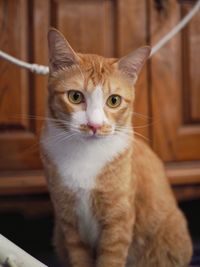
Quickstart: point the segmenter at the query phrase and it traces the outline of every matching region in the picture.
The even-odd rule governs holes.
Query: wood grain
[[[183,66],[185,69],[183,80],[183,83],[186,83],[185,90],[185,102],[188,107],[189,111],[188,112],[189,120],[195,123],[199,123],[200,119],[200,92],[199,87],[200,81],[199,68],[200,56],[199,52],[200,46],[200,27],[199,29],[200,21],[200,16],[198,13],[182,32],[183,44],[182,46]],[[182,5],[182,14],[183,16],[189,12],[192,6],[188,4]]]
[[[175,186],[185,185],[200,184],[200,161],[193,161],[189,162],[178,162],[170,163],[166,164],[166,169],[167,177],[168,177],[171,184]]]
[[[32,53],[33,61],[43,65],[48,65],[48,55],[47,34],[49,26],[49,16],[50,16],[49,12],[50,4],[48,0],[39,1],[41,0],[35,0],[32,12],[33,12],[32,33],[33,42],[32,46],[33,55]],[[38,75],[31,75],[31,82],[32,80],[35,100],[33,104],[34,106],[34,115],[39,118],[35,120],[35,131],[38,137],[39,136],[43,122],[44,121],[40,118],[45,116],[46,103],[47,99],[47,92],[48,94],[47,86],[48,76]]]
[[[196,63],[192,59],[189,50],[186,49],[185,38],[182,38],[182,33],[178,33],[174,38],[152,57],[151,64],[151,71],[152,103],[153,117],[156,122],[153,126],[153,148],[161,157],[165,162],[176,161],[183,161],[198,160],[200,157],[200,143],[199,124],[198,120],[194,126],[193,121],[189,114],[191,105],[190,100],[199,105],[199,99],[194,97],[192,94],[192,88],[195,88],[200,81],[196,78],[197,73],[194,69],[191,73],[191,68],[186,67]],[[154,2],[151,0],[151,42],[154,44],[179,21],[181,12],[181,7],[179,3],[173,0],[169,1],[165,11],[160,13],[154,8]],[[195,42],[195,46],[200,47],[200,43]],[[188,78],[185,73],[191,77],[189,82]],[[192,38],[195,38],[195,32]]]
[[[0,85],[0,170],[32,170],[41,168],[41,164],[39,156],[38,145],[38,136],[41,126],[41,119],[37,116],[44,116],[45,99],[46,85],[47,77],[36,76],[5,61],[0,61],[1,76]],[[1,48],[5,51],[23,60],[47,64],[47,56],[44,58],[43,54],[47,55],[46,37],[48,25],[48,19],[46,24],[41,21],[44,19],[43,15],[48,18],[45,14],[48,10],[48,1],[40,1],[40,6],[37,7],[39,1],[28,1],[21,0],[17,1],[0,1],[0,9],[2,12],[0,16],[1,34]]]
[[[123,0],[119,0],[116,8],[117,10],[117,21],[116,25],[117,33],[117,40],[116,44],[118,57],[123,56],[142,46],[148,44],[148,31],[147,24],[148,18],[147,5],[147,1],[143,0],[141,1]],[[149,132],[151,121],[150,102],[150,91],[148,77],[149,67],[148,62],[144,67],[140,75],[136,85],[136,97],[134,106],[135,114],[133,114],[133,125],[135,128],[135,132],[145,137],[143,138],[148,141],[150,137]]]
[[[5,61],[1,60],[0,63],[0,73],[1,71],[0,80],[0,133],[3,131],[17,129],[29,129],[29,120],[27,119],[28,109],[27,103],[28,99],[29,90],[28,77],[28,73],[24,70],[20,69],[13,65]],[[0,1],[0,48],[4,51],[23,60],[28,61],[27,48],[27,27],[26,29],[27,21],[26,17],[27,11],[27,2],[23,0],[16,0],[12,1]],[[23,114],[25,116],[20,116]]]
[[[55,5],[54,16],[54,26],[58,28],[66,37],[74,49],[76,51],[84,53],[92,53],[110,57],[114,57],[114,36],[115,32],[113,28],[114,24],[114,1],[109,0],[107,1],[96,1],[56,1]]]
[[[0,195],[2,196],[15,195],[29,195],[47,193],[47,187],[43,172],[41,171],[18,171],[18,173],[10,171],[11,172],[1,172],[0,181]]]

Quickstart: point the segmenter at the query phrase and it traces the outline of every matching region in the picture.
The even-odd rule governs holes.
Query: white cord
[[[167,34],[154,46],[152,48],[151,52],[150,57],[152,56],[160,49],[171,39],[182,29],[186,26],[186,25],[196,14],[199,11],[200,7],[200,0],[197,1],[197,2],[190,11],[175,27]]]
[[[183,29],[190,20],[196,15],[200,8],[200,0],[197,1],[197,2],[190,11],[174,28],[167,34],[154,46],[152,48],[151,52],[150,57],[152,56],[160,49],[171,39],[182,29]],[[0,58],[1,58],[10,62],[21,67],[28,69],[32,72],[37,74],[41,74],[45,75],[49,73],[49,68],[46,66],[35,64],[31,64],[18,59],[0,50]]]
[[[18,59],[0,50],[0,58],[4,59],[10,62],[23,68],[29,69],[30,71],[35,73],[37,74],[41,74],[45,75],[49,73],[49,68],[46,66],[35,64],[31,64]]]

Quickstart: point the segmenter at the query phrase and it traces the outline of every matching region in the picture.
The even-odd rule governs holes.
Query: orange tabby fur
[[[92,212],[101,229],[99,238],[95,247],[91,247],[82,240],[78,228],[78,219],[74,210],[77,194],[65,186],[60,181],[60,176],[58,167],[49,155],[43,143],[49,128],[45,126],[42,137],[41,146],[41,151],[49,189],[55,212],[55,233],[54,237],[56,249],[66,266],[68,261],[72,267],[182,267],[188,266],[191,258],[192,250],[191,241],[189,236],[185,219],[177,205],[168,183],[162,163],[152,150],[143,142],[136,137],[132,138],[132,134],[130,130],[130,145],[121,153],[108,162],[97,176],[95,186],[91,192],[90,198],[92,205]],[[111,122],[119,121],[121,125],[131,128],[132,118],[131,118],[134,96],[133,83],[136,77],[131,77],[116,68],[117,60],[104,58],[99,56],[75,54],[70,47],[70,60],[75,61],[77,56],[81,59],[78,65],[68,61],[60,60],[61,68],[57,65],[57,57],[55,65],[50,61],[50,68],[48,113],[51,120],[64,131],[66,126],[59,120],[60,112],[68,114],[85,108],[84,104],[74,105],[70,103],[65,94],[66,88],[71,88],[77,90],[92,92],[98,84],[103,84],[103,92],[105,96],[113,93],[114,84],[114,93],[122,95],[124,99],[123,105],[116,112],[105,107],[105,113]],[[99,135],[107,135],[110,130],[109,126],[104,124],[99,131]],[[54,30],[50,33],[56,35],[54,42],[64,38]],[[81,125],[80,131],[89,132],[88,125]],[[66,50],[62,42],[59,49]],[[65,57],[64,51],[60,56]]]

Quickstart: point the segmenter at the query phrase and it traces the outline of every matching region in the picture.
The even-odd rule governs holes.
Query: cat
[[[148,145],[134,135],[132,120],[134,96],[134,85],[142,67],[149,56],[151,50],[149,46],[142,47],[120,59],[108,58],[91,54],[79,54],[74,51],[61,33],[55,29],[50,29],[48,34],[49,52],[49,65],[50,71],[48,87],[49,93],[47,107],[47,115],[41,137],[41,156],[43,161],[48,187],[55,212],[55,219],[54,242],[56,250],[64,266],[84,267],[185,267],[189,265],[192,253],[192,246],[185,219],[176,202],[167,180],[162,162],[148,146]]]

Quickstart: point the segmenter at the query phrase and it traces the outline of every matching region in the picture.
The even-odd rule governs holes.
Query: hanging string
[[[152,48],[150,56],[151,57],[158,51],[168,42],[179,32],[186,26],[193,17],[197,14],[200,9],[200,0],[198,0],[191,10],[190,11],[174,28],[169,32],[155,45]],[[38,74],[47,75],[49,72],[49,68],[46,66],[35,64],[28,63],[24,61],[18,59],[0,50],[0,58],[5,60],[18,66],[29,70],[34,73]]]

